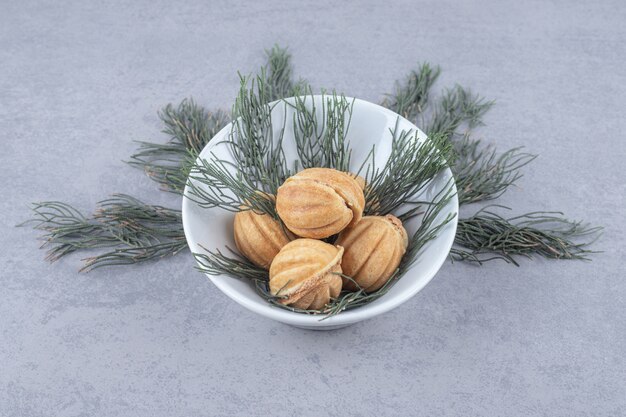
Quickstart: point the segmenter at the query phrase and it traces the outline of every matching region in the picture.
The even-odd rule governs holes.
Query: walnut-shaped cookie
[[[277,211],[284,224],[295,234],[302,237],[320,239],[328,237],[338,233],[349,225],[355,224],[361,219],[365,203],[363,191],[360,184],[349,174],[329,168],[308,168],[289,178],[278,189],[276,200]]]
[[[236,245],[240,252],[249,260],[256,265],[265,269],[269,269],[271,262],[279,251],[290,241],[294,239],[293,235],[282,227],[278,221],[266,214],[258,214],[251,210],[237,212],[234,221],[234,236]]]
[[[342,263],[343,273],[353,279],[362,288],[368,293],[379,289],[388,281],[398,267],[408,245],[408,238],[407,233],[399,219],[392,215],[384,216],[365,216],[357,224],[342,231],[335,243],[345,248]],[[344,278],[343,287],[348,290],[356,290],[359,288],[351,281]]]
[[[320,310],[334,298],[338,297],[342,287],[342,277],[336,273],[342,273],[341,262],[344,249],[318,240],[302,238],[294,240],[285,245],[275,257],[270,267],[269,274],[270,279],[269,284],[271,294],[282,298],[280,302],[297,308],[309,310]]]

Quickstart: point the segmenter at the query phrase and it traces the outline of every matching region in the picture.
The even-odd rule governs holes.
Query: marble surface
[[[498,1],[358,2],[223,1],[174,3],[167,1],[27,1],[2,2],[0,17],[0,309],[0,416],[289,416],[293,415],[372,416],[626,416],[625,178],[626,32],[626,7],[622,1]],[[188,252],[159,263],[78,274],[80,255],[50,265],[44,261],[34,231],[13,227],[27,217],[30,201],[53,199],[66,200],[87,211],[112,192],[125,192],[162,205],[179,206],[177,197],[159,192],[150,180],[121,162],[134,150],[133,140],[163,140],[156,112],[163,104],[190,96],[210,108],[230,107],[238,86],[236,71],[253,72],[263,61],[263,50],[276,42],[290,47],[297,73],[320,87],[332,87],[365,100],[379,101],[397,80],[422,61],[440,64],[444,70],[437,89],[458,82],[497,102],[480,134],[503,150],[520,144],[539,155],[518,185],[499,201],[520,213],[532,210],[564,210],[569,217],[590,220],[607,228],[592,262],[523,261],[520,268],[497,262],[481,268],[463,264],[446,264],[435,279],[410,302],[378,318],[342,330],[321,333],[300,330],[263,319],[231,302],[194,269]]]

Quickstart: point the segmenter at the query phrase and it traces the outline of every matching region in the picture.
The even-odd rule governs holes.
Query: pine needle
[[[537,155],[532,155],[521,151],[522,148],[513,148],[499,155],[493,146],[482,146],[481,140],[472,140],[468,135],[453,144],[455,156],[452,169],[456,179],[460,205],[495,199],[499,197],[513,184],[522,177],[520,170],[535,159]]]
[[[436,135],[425,141],[419,141],[416,132],[399,131],[398,120],[392,132],[392,143],[390,155],[384,166],[380,169],[375,166],[373,154],[365,176],[367,186],[365,192],[366,205],[364,210],[367,215],[383,215],[394,212],[402,221],[415,212],[411,209],[401,214],[397,211],[407,205],[414,206],[420,202],[413,201],[413,196],[420,193],[438,173],[447,167],[447,161],[451,156],[452,149],[449,143],[440,135]]]
[[[268,271],[261,268],[253,264],[246,258],[238,254],[238,252],[227,247],[227,248],[234,256],[228,256],[218,249],[214,251],[202,247],[205,253],[194,253],[194,256],[199,265],[196,267],[202,272],[211,275],[219,275],[224,274],[234,278],[242,278],[254,281],[261,281],[265,282],[269,281]]]
[[[42,247],[48,247],[47,260],[54,261],[75,251],[106,248],[112,250],[92,257],[88,257],[82,271],[88,271],[101,266],[132,264],[176,254],[186,247],[186,243],[181,221],[181,212],[160,206],[146,204],[131,196],[121,194],[117,194],[99,203],[95,214],[87,218],[79,211],[66,203],[50,201],[33,204],[33,218],[21,225],[31,224],[36,229],[44,232]]]
[[[455,134],[460,134],[460,128],[466,125],[469,129],[479,126],[483,123],[482,119],[486,113],[493,105],[494,101],[488,101],[468,90],[458,85],[451,89],[446,89],[438,100],[432,112],[426,117],[422,121],[423,130],[430,136],[434,134],[442,135],[453,141]]]
[[[161,185],[163,190],[179,193],[183,191],[187,178],[188,170],[186,166],[187,161],[193,160],[216,133],[230,121],[228,115],[222,111],[211,113],[195,103],[192,99],[185,99],[176,107],[169,104],[158,114],[165,126],[163,132],[171,138],[166,144],[139,141],[139,150],[130,157],[129,164],[143,170],[152,179]]]
[[[289,105],[294,108],[293,125],[294,137],[300,164],[303,168],[324,167],[328,168],[332,167],[345,172],[350,171],[351,152],[349,143],[345,138],[351,122],[354,100],[348,101],[345,96],[334,93],[327,95],[322,93],[321,105],[316,107],[311,86],[305,86],[303,90],[303,95],[294,98],[294,103]],[[322,119],[322,125],[317,121]]]
[[[267,90],[266,95],[268,102],[277,100],[295,95],[302,89],[305,83],[302,79],[294,83],[293,72],[291,61],[291,55],[286,48],[274,45],[272,49],[266,51],[267,63],[262,70],[262,75],[267,81],[264,86]]]
[[[578,259],[587,260],[589,255],[596,252],[587,249],[601,235],[602,227],[590,227],[579,222],[565,219],[561,212],[534,212],[514,217],[506,218],[492,211],[492,206],[479,210],[476,214],[469,218],[459,220],[455,242],[455,246],[451,253],[453,260],[461,260],[475,262],[481,264],[489,260],[500,259],[518,266],[517,257],[523,257],[530,258],[534,255],[552,259]],[[494,206],[503,209],[509,209],[501,206]]]
[[[244,177],[259,190],[274,196],[278,188],[291,173],[288,167],[282,145],[284,131],[285,119],[281,126],[275,127],[271,115],[272,107],[268,103],[271,98],[267,95],[272,89],[262,74],[254,78],[241,77],[240,89],[233,107],[234,120],[228,141],[230,149],[235,161],[234,167],[240,175]],[[277,133],[278,141],[274,141],[274,134]]]
[[[396,82],[395,93],[388,95],[383,101],[382,105],[401,115],[410,121],[414,121],[418,115],[424,113],[429,103],[430,91],[439,76],[441,71],[438,66],[432,67],[427,63],[422,63],[417,70],[410,72],[403,83]]]

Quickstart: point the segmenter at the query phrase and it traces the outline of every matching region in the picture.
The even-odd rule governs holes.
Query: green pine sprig
[[[459,133],[459,129],[465,126],[472,128],[482,125],[484,115],[490,110],[494,103],[493,101],[488,101],[466,89],[458,85],[451,89],[445,89],[428,115],[424,115],[420,124],[428,135],[438,134],[443,135],[449,139],[454,141],[454,136]]]
[[[456,179],[456,184],[459,195],[459,204],[463,205],[498,198],[511,186],[522,177],[521,169],[535,159],[536,155],[523,152],[521,148],[514,148],[499,154],[493,146],[483,146],[480,140],[472,139],[467,135],[453,143],[454,154],[453,161],[453,169]]]
[[[423,114],[427,109],[430,99],[431,88],[438,78],[441,72],[439,66],[433,67],[426,63],[419,66],[417,70],[411,72],[402,83],[396,82],[395,92],[386,96],[381,105],[394,111],[409,120],[416,120],[417,116]]]
[[[470,217],[459,220],[454,246],[451,255],[454,260],[470,261],[480,264],[490,260],[499,259],[518,266],[518,257],[530,258],[537,256],[552,259],[571,259],[588,260],[590,255],[597,252],[587,249],[601,234],[602,228],[588,226],[579,221],[571,221],[564,218],[561,212],[535,212],[507,218],[493,211],[494,205],[480,210]],[[503,209],[509,209],[502,206],[494,206]]]
[[[86,258],[81,271],[87,271],[104,266],[133,264],[176,254],[187,247],[185,237],[181,225],[181,211],[158,206],[146,204],[136,198],[122,194],[115,194],[110,198],[100,202],[94,214],[88,217],[73,207],[63,202],[49,201],[33,204],[33,218],[22,225],[28,224],[43,232],[43,247],[48,248],[47,260],[55,261],[73,252],[96,249],[108,249],[101,254]]]
[[[293,103],[286,103],[294,109],[293,124],[294,138],[299,159],[299,165],[303,168],[323,167],[328,168],[334,168],[346,172],[350,170],[351,154],[350,144],[345,138],[351,122],[354,100],[349,100],[344,96],[333,92],[329,95],[322,92],[321,105],[316,106],[313,96],[313,92],[311,86],[303,86],[301,95],[294,97]]]
[[[298,96],[307,83],[303,80],[294,81],[291,59],[291,55],[286,48],[283,48],[278,45],[274,45],[271,49],[265,51],[267,61],[265,65],[261,70],[262,79],[268,80],[264,84],[266,91],[264,95],[267,97],[267,102],[273,101],[292,96]]]
[[[435,176],[447,167],[447,160],[451,157],[452,147],[441,135],[435,135],[428,140],[420,141],[416,132],[400,131],[397,123],[392,133],[391,150],[390,155],[383,168],[377,168],[374,163],[373,152],[365,177],[367,186],[365,190],[366,203],[364,212],[369,215],[382,215],[390,213],[396,213],[398,218],[405,220],[415,213],[415,206],[421,202],[412,200],[412,196],[421,192]],[[405,208],[412,206],[403,212],[398,212],[401,208]]]
[[[279,128],[275,127],[271,115],[272,107],[269,103],[271,99],[267,91],[273,91],[273,87],[267,87],[268,82],[262,75],[252,78],[241,77],[240,89],[233,107],[233,125],[227,142],[236,163],[234,169],[260,190],[274,196],[278,188],[291,173],[287,163],[282,144],[285,120]]]
[[[213,251],[203,247],[204,253],[194,253],[194,257],[198,263],[197,269],[204,273],[212,275],[220,275],[224,274],[233,278],[244,278],[252,281],[269,282],[268,271],[261,268],[253,264],[247,259],[239,254],[237,251],[227,247],[232,255],[228,255],[217,249]]]
[[[161,185],[163,190],[182,194],[187,178],[188,170],[184,168],[187,161],[195,159],[200,152],[217,132],[230,122],[230,116],[221,110],[211,113],[195,103],[192,99],[184,99],[176,108],[170,103],[159,113],[159,117],[164,125],[163,133],[170,137],[166,144],[150,142],[138,141],[139,148],[135,154],[131,155],[129,165],[142,169],[152,179]]]

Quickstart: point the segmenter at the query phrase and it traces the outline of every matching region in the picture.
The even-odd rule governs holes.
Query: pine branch
[[[224,254],[218,249],[214,251],[203,248],[206,253],[195,253],[193,254],[199,265],[197,269],[204,273],[211,275],[219,275],[224,274],[234,278],[242,278],[255,281],[269,282],[268,271],[261,268],[253,264],[244,257],[239,255],[236,251],[227,248],[233,255],[232,257]]]
[[[422,125],[429,136],[436,134],[442,135],[450,140],[454,140],[455,134],[460,134],[459,129],[465,125],[470,129],[483,124],[482,119],[486,112],[493,106],[494,102],[486,100],[466,89],[458,85],[451,89],[444,90],[431,114],[423,120]]]
[[[85,264],[80,270],[80,272],[88,272],[94,269],[105,266],[115,266],[136,264],[148,261],[155,261],[167,257],[176,255],[187,247],[186,240],[179,240],[152,244],[144,246],[134,247],[124,247],[115,249],[109,252],[103,253],[93,257],[84,258]]]
[[[223,142],[228,145],[234,161],[230,162],[219,158],[213,154],[196,162],[190,169],[188,182],[189,192],[186,197],[205,208],[219,208],[230,211],[253,210],[258,213],[266,213],[278,219],[271,196],[275,195],[278,188],[291,173],[287,165],[282,146],[282,135],[284,131],[284,123],[280,130],[278,142],[274,142],[274,128],[271,115],[272,109],[268,103],[268,88],[262,74],[252,81],[241,76],[241,87],[233,108],[234,121],[228,139]]]
[[[35,229],[45,232],[42,236],[43,243],[42,247],[49,247],[46,259],[53,262],[65,256],[78,250],[112,246],[121,243],[118,238],[110,233],[104,225],[92,219],[86,218],[82,213],[66,203],[54,201],[46,201],[32,204],[33,215],[32,219],[18,225],[22,226],[31,225]]]
[[[401,115],[409,120],[414,121],[418,115],[423,113],[426,109],[429,102],[430,91],[441,72],[439,66],[431,67],[429,63],[425,63],[420,65],[417,70],[411,72],[403,83],[396,82],[395,94],[387,95],[382,105]]]
[[[305,83],[302,79],[294,83],[292,71],[291,55],[286,48],[282,48],[276,44],[272,49],[266,50],[267,62],[260,73],[267,81],[264,86],[268,90],[264,93],[269,102],[296,95],[304,87]]]
[[[465,204],[497,198],[521,177],[520,169],[534,159],[533,155],[521,152],[519,148],[509,150],[499,156],[492,147],[483,147],[479,140],[471,139],[469,130],[482,124],[482,119],[493,103],[478,96],[458,85],[451,89],[445,90],[432,106],[428,106],[431,88],[441,72],[439,67],[432,68],[428,63],[422,65],[415,71],[411,72],[403,84],[396,84],[396,92],[385,99],[383,105],[414,121],[419,115],[421,127],[432,137],[439,136],[451,143],[454,149],[454,157],[450,156],[448,162],[456,178],[460,204]]]
[[[161,184],[163,190],[181,193],[184,188],[188,173],[187,162],[194,159],[214,135],[230,121],[227,114],[221,111],[210,113],[190,99],[185,99],[176,107],[169,104],[158,114],[165,126],[163,132],[170,137],[169,141],[165,144],[146,142],[139,142],[139,150],[132,156],[128,164],[143,169],[150,178]]]
[[[267,91],[272,89],[267,87],[268,83],[264,76],[260,75],[255,78],[249,79],[241,76],[241,86],[233,108],[234,121],[229,137],[228,143],[236,164],[236,169],[254,185],[268,194],[275,195],[278,188],[291,173],[288,167],[282,145],[286,120],[283,120],[282,125],[276,128],[273,123],[271,115],[272,108],[268,103]],[[276,132],[278,137],[275,142],[274,138]]]
[[[480,140],[473,140],[467,135],[462,139],[454,143],[455,158],[452,167],[458,191],[460,205],[495,199],[499,197],[522,176],[520,170],[535,159],[536,155],[521,152],[521,148],[513,148],[499,155],[492,146],[481,146]]]
[[[271,195],[259,191],[255,182],[245,175],[238,165],[219,159],[213,153],[210,159],[203,159],[195,163],[192,167],[189,174],[188,188],[189,192],[185,197],[204,208],[218,208],[232,212],[238,212],[244,210],[252,210],[260,214],[268,214],[275,218],[278,217],[275,211],[275,206]]]
[[[181,212],[160,206],[148,205],[128,195],[116,194],[112,198],[102,201],[93,216],[87,217],[71,206],[65,203],[52,201],[33,204],[33,218],[21,225],[32,224],[35,229],[45,232],[43,236],[44,242],[42,247],[48,247],[47,260],[54,261],[75,251],[106,248],[112,250],[87,259],[84,267],[80,271],[88,271],[101,266],[112,265],[132,264],[176,254],[186,247],[186,243],[181,221]]]
[[[401,213],[396,212],[406,205],[415,205],[420,202],[412,200],[413,196],[420,193],[429,183],[431,179],[447,167],[447,160],[451,157],[452,147],[441,135],[435,135],[426,141],[419,141],[415,132],[399,131],[398,120],[392,134],[392,144],[390,156],[382,169],[376,168],[372,152],[371,162],[365,175],[367,186],[365,190],[365,213],[369,215],[382,215],[394,212],[402,221],[415,212],[411,210]]]
[[[428,132],[445,136],[453,144],[455,156],[450,161],[452,170],[455,176],[459,193],[459,204],[463,205],[480,201],[495,199],[501,195],[522,176],[520,170],[537,156],[521,152],[521,148],[513,148],[499,155],[493,146],[482,146],[481,141],[471,138],[469,130],[484,123],[481,120],[494,103],[486,100],[457,85],[455,88],[444,92],[425,125]],[[462,133],[463,126],[469,129]]]
[[[469,218],[459,220],[455,242],[455,246],[451,253],[453,260],[462,260],[476,262],[480,264],[493,259],[500,259],[518,266],[517,258],[522,257],[530,258],[535,255],[553,259],[588,259],[588,255],[596,252],[587,249],[600,235],[602,228],[589,226],[562,218],[563,214],[559,212],[535,212],[509,218],[505,218],[486,207]]]
[[[330,95],[322,94],[321,108],[316,107],[311,86],[303,88],[304,94],[294,98],[294,103],[290,104],[294,110],[293,123],[294,137],[300,162],[302,168],[323,167],[331,167],[346,172],[350,170],[351,151],[349,142],[346,141],[346,135],[351,122],[354,100],[349,101],[342,95],[338,95],[334,92]],[[324,124],[320,126],[319,120]]]

